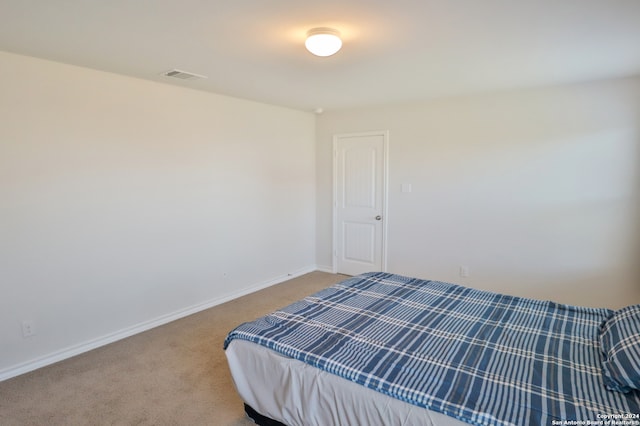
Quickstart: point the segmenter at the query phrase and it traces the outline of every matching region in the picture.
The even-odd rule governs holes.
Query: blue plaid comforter
[[[606,309],[586,308],[502,295],[442,282],[422,280],[384,273],[368,273],[345,281],[250,323],[242,324],[227,336],[224,348],[233,339],[245,339],[395,398],[451,416],[471,424],[482,425],[510,425],[596,424],[607,416],[640,413],[640,392],[625,394],[606,390],[602,377],[600,349],[597,338],[599,326],[611,311]]]

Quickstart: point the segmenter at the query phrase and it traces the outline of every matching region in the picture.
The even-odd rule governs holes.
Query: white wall
[[[332,135],[336,133],[390,130],[388,271],[520,295],[551,299],[573,304],[618,307],[640,301],[640,77],[569,86],[499,93],[394,106],[327,112],[317,119],[317,264],[331,266]],[[459,265],[469,266],[470,277],[459,277]],[[412,183],[413,193],[401,193],[401,184]]]
[[[312,114],[0,52],[0,309],[0,379],[38,365],[140,329],[202,307],[312,269],[315,249],[315,119]],[[21,320],[35,320],[37,335],[26,339],[22,337]]]
[[[390,130],[389,234],[389,271],[460,283],[481,288],[584,305],[617,307],[640,301],[640,78],[326,113],[316,119],[312,114],[0,52],[0,264],[0,379],[278,281],[288,276],[331,265],[332,134],[386,129]],[[37,335],[26,339],[21,336],[21,320],[35,320]],[[458,277],[458,266],[469,265],[471,277]],[[412,183],[413,193],[400,193],[401,183]]]

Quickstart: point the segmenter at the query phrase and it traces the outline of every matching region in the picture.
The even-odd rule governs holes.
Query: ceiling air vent
[[[176,69],[161,73],[164,76],[184,80],[189,80],[204,79],[208,78],[205,76]]]

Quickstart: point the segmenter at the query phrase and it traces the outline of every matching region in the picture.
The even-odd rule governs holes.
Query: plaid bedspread
[[[597,336],[599,325],[611,311],[605,309],[585,308],[515,297],[472,289],[448,283],[422,280],[384,273],[368,273],[345,281],[250,323],[242,324],[228,335],[224,347],[233,339],[245,339],[395,398],[451,416],[471,424],[496,425],[604,424],[606,416],[640,413],[640,392],[625,394],[606,390],[602,380],[600,351]]]

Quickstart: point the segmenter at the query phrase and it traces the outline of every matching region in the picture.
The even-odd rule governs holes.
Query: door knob
[[[379,221],[383,218],[379,215],[377,215],[375,218],[375,220]]]

